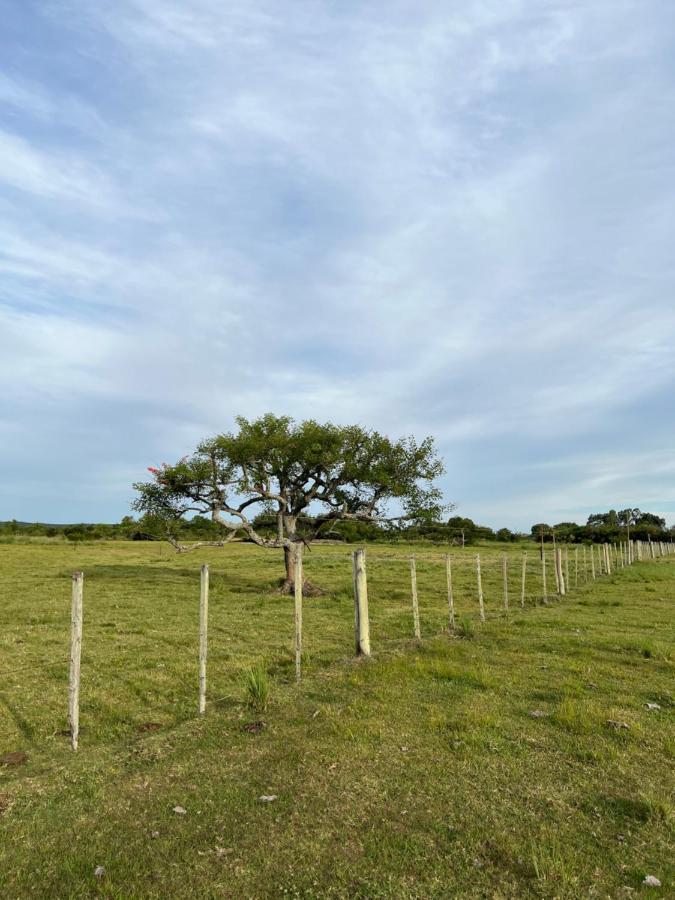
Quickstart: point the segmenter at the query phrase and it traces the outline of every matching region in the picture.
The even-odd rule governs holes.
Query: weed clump
[[[244,682],[246,702],[248,706],[259,712],[264,712],[267,708],[269,704],[270,694],[270,682],[266,670],[259,663],[257,666],[249,668],[246,672]]]
[[[463,639],[472,639],[475,635],[475,626],[473,621],[467,617],[461,617],[455,625],[455,632],[457,636]]]

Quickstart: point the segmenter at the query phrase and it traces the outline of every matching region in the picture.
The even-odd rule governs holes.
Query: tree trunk
[[[300,544],[296,542],[288,546],[284,546],[285,578],[281,579],[278,588],[278,593],[283,594],[293,595],[295,587],[294,582],[296,561]],[[303,569],[303,594],[306,596],[316,596],[324,594],[323,590],[309,581],[304,576],[304,566]]]

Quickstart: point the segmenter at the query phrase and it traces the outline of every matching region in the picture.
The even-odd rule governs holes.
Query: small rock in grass
[[[645,886],[656,887],[661,887],[661,881],[653,875],[648,875],[644,878],[643,883]]]
[[[105,867],[103,866],[97,866],[94,871],[94,873],[95,877],[101,879],[105,874]]]
[[[173,808],[173,812],[179,815],[186,815],[187,811],[184,807],[178,805]]]
[[[259,798],[260,801],[265,802],[271,802],[276,800],[277,799],[277,795],[261,795]]]
[[[156,831],[151,831],[150,835],[152,839],[156,839],[159,838],[160,832],[155,830]]]
[[[540,709],[536,709],[530,712],[530,716],[534,718],[542,718],[547,717],[551,714]]]
[[[216,847],[215,853],[218,858],[222,858],[227,855],[232,853],[234,849],[230,848]]]
[[[611,720],[607,720],[607,725],[616,729],[628,729],[631,727],[628,723],[620,721],[609,719]]]
[[[660,710],[661,706],[657,703],[653,702],[647,702],[646,705],[646,709],[649,710]]]

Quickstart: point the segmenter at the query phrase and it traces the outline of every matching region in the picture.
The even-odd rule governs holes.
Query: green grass
[[[579,587],[561,602],[555,598],[549,565],[549,606],[541,606],[537,553],[530,548],[526,607],[520,609],[520,549],[512,548],[509,619],[504,616],[501,591],[501,548],[480,548],[488,621],[479,623],[472,549],[452,553],[457,630],[449,629],[442,549],[415,546],[423,642],[414,642],[406,547],[372,546],[367,551],[373,660],[355,661],[349,547],[322,545],[306,555],[307,576],[328,590],[304,604],[303,681],[295,685],[292,600],[270,590],[280,573],[280,555],[244,544],[177,557],[158,544],[15,544],[0,545],[0,754],[23,750],[26,764],[0,767],[0,897],[396,897],[618,897],[639,894],[673,896],[673,610],[675,558],[647,562]],[[85,570],[80,751],[71,753],[66,730],[70,573]],[[197,716],[199,564],[211,565],[207,713]],[[661,879],[661,890],[640,887],[646,873]],[[264,680],[270,694],[263,722],[259,721]]]

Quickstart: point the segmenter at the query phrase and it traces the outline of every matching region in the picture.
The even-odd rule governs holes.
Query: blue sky
[[[462,514],[488,524],[524,528],[537,521],[584,520],[590,512],[633,504],[675,520],[675,5],[669,0],[464,0],[460,2],[277,0],[0,0],[0,518],[114,521],[128,513],[132,481],[145,478],[145,466],[179,458],[205,436],[232,428],[234,416],[274,412],[372,426],[392,434],[435,435],[447,466],[443,489]]]

